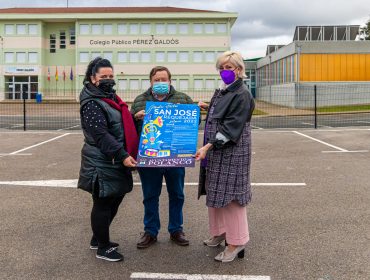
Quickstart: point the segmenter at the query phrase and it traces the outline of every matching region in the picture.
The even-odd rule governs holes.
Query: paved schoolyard
[[[222,248],[208,248],[202,245],[202,240],[207,237],[207,213],[204,199],[196,200],[198,168],[187,169],[186,201],[184,210],[185,232],[192,245],[182,248],[172,244],[166,231],[167,217],[167,199],[165,187],[162,192],[161,205],[162,228],[157,245],[145,250],[136,250],[136,242],[142,229],[143,210],[140,185],[136,184],[133,191],[124,200],[111,231],[111,239],[121,244],[120,250],[125,256],[125,261],[120,263],[109,263],[96,259],[88,247],[91,235],[89,223],[91,200],[88,194],[74,188],[79,169],[81,148],[83,139],[80,132],[0,132],[0,245],[2,250],[0,258],[0,279],[130,279],[131,273],[169,273],[215,275],[243,275],[245,279],[314,279],[318,280],[357,279],[370,279],[370,172],[370,130],[365,128],[337,130],[332,129],[288,131],[276,130],[253,130],[253,163],[252,167],[253,201],[248,210],[251,240],[247,247],[246,258],[227,264],[216,263],[213,258]],[[135,182],[140,182],[135,174]]]

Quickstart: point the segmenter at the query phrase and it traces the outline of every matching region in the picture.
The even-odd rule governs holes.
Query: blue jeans
[[[168,230],[171,234],[178,231],[182,231],[183,219],[184,189],[185,168],[181,167],[177,167],[173,168],[138,168],[139,175],[142,183],[144,211],[144,231],[156,237],[160,228],[159,205],[159,198],[161,193],[163,178],[164,177],[166,181],[167,190],[169,197],[169,217]]]

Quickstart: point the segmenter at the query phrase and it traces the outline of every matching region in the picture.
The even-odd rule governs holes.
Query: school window
[[[97,57],[101,56],[101,52],[91,52],[91,59],[95,59]]]
[[[167,27],[167,33],[170,34],[176,34],[176,24],[168,24]]]
[[[80,24],[80,34],[83,35],[89,34],[89,25],[85,24]]]
[[[56,51],[56,34],[50,34],[49,39],[49,45],[50,53],[55,53]]]
[[[137,79],[133,79],[129,81],[130,89],[133,90],[139,90],[139,80]]]
[[[193,24],[193,32],[196,34],[201,34],[203,31],[203,25],[201,24]]]
[[[204,53],[200,52],[195,51],[193,54],[193,58],[194,62],[202,62],[203,60],[203,54]]]
[[[227,29],[227,27],[225,23],[219,23],[221,24],[217,24],[217,32],[220,33],[226,33]]]
[[[137,24],[130,24],[130,34],[138,34],[139,30],[139,25]]]
[[[104,52],[103,54],[103,58],[108,60],[111,61],[113,60],[113,53],[111,52]]]
[[[5,27],[5,33],[6,35],[10,35],[14,34],[14,25],[12,25],[6,24]]]
[[[194,89],[203,89],[203,80],[199,79],[195,79],[194,82]]]
[[[177,53],[172,51],[170,51],[166,54],[168,54],[168,62],[176,62],[177,60]]]
[[[124,63],[128,62],[127,56],[127,52],[118,52],[118,62],[120,63]]]
[[[103,27],[103,34],[108,35],[112,34],[112,25],[110,24],[104,24]]]
[[[205,84],[206,89],[214,89],[215,87],[215,81],[212,79],[206,79]]]
[[[141,27],[141,29],[140,33],[143,34],[150,34],[151,32],[151,25],[149,24],[141,24],[140,29]]]
[[[14,61],[14,53],[12,52],[6,52],[5,55],[5,62],[8,63],[13,63]]]
[[[179,24],[179,34],[188,34],[189,32],[188,28],[188,24]]]
[[[76,39],[75,34],[75,28],[71,28],[69,31],[70,37],[70,45],[75,45],[75,37]]]
[[[165,60],[165,52],[156,52],[156,62],[164,62]]]
[[[205,61],[208,62],[214,62],[215,60],[215,53],[213,52],[205,52]]]
[[[59,35],[59,39],[60,49],[65,49],[66,47],[66,32],[64,31],[60,31]]]
[[[151,57],[150,52],[141,52],[141,62],[149,62],[151,61]]]
[[[26,25],[24,24],[18,24],[17,27],[17,33],[18,35],[22,35],[26,34]]]
[[[129,56],[130,58],[130,62],[139,62],[139,52],[130,52]]]
[[[92,34],[97,35],[101,34],[101,25],[97,24],[92,24],[91,26],[92,30]]]
[[[79,58],[80,62],[86,63],[89,62],[89,53],[87,52],[80,52]]]
[[[218,58],[220,56],[224,53],[224,51],[220,51],[216,53],[216,57]]]
[[[143,79],[141,82],[141,89],[147,89],[151,86],[150,81],[149,79]]]
[[[118,24],[118,34],[127,34],[127,24]]]
[[[187,90],[189,85],[189,81],[184,79],[180,79],[179,82],[179,86],[180,90]]]
[[[117,55],[117,60],[119,63],[123,63],[127,62],[127,52],[118,52]]]
[[[34,24],[29,24],[28,27],[28,33],[31,35],[37,35],[38,31],[38,25]]]
[[[16,62],[19,63],[25,63],[26,61],[26,53],[24,52],[17,52],[16,55]]]
[[[179,53],[179,61],[182,62],[188,62],[189,60],[189,52],[181,51]]]
[[[31,63],[37,63],[38,57],[38,53],[36,52],[29,52],[28,55],[28,62]]]
[[[127,80],[118,80],[118,89],[122,91],[122,90],[126,90],[127,88]]]
[[[156,33],[159,34],[165,34],[165,24],[156,24]]]
[[[214,29],[214,24],[205,24],[205,33],[209,34],[213,34],[215,30]]]

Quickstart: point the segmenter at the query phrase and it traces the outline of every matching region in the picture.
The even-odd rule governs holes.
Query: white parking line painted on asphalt
[[[253,128],[263,130],[263,128],[252,125],[250,126]]]
[[[74,126],[73,126],[60,129],[56,130],[59,131],[65,130],[73,128],[78,127],[81,125],[79,124]]]
[[[367,150],[358,150],[354,151],[322,151],[322,153],[366,153],[370,151]]]
[[[29,153],[22,153],[22,154],[20,153],[16,154],[4,153],[0,153],[0,156],[29,156],[33,154]]]
[[[10,155],[12,155],[17,154],[26,150],[32,149],[33,148],[44,144],[58,139],[68,135],[71,133],[66,133],[62,135],[61,135],[45,141],[39,143],[22,149],[20,150],[15,151],[9,154]]]
[[[301,122],[301,124],[310,125],[310,126],[314,126],[314,124],[313,123]],[[333,128],[331,126],[321,125],[317,125],[318,127],[331,128]]]
[[[306,183],[251,183],[252,186],[279,186],[284,187],[286,186],[291,187],[295,187],[306,186]]]
[[[24,126],[24,124],[14,124],[16,125],[12,125],[10,128],[10,129]]]
[[[343,152],[348,152],[348,150],[344,149],[334,145],[328,143],[312,137],[305,134],[301,133],[297,131],[291,131],[294,133],[307,138],[320,143],[335,149]]]
[[[0,181],[0,185],[7,185],[26,186],[49,187],[55,187],[72,188],[76,188],[77,186],[77,179],[73,179],[71,180],[48,180],[28,181]]]
[[[156,279],[161,280],[159,279],[174,280],[271,280],[270,276],[253,276],[233,275],[219,275],[213,274],[215,275],[207,274],[183,274],[161,273],[155,273],[139,272],[135,272],[131,274],[130,279]]]
[[[78,179],[72,179],[68,180],[46,180],[24,181],[0,181],[0,185],[6,185],[27,186],[50,187],[76,188],[77,186]],[[299,187],[306,186],[306,183],[253,183],[250,185],[255,186],[265,186],[270,187],[268,186],[287,187]],[[185,182],[186,187],[187,186],[198,186],[198,182]],[[139,186],[141,186],[141,182],[134,182],[134,185]],[[162,185],[166,185],[164,182]]]
[[[59,131],[47,131],[43,130],[25,131],[15,131],[1,130],[0,128],[0,134],[61,134],[61,132]],[[67,134],[73,135],[77,135],[84,134],[81,132],[77,132],[79,131],[72,132],[72,131]]]
[[[366,127],[362,128],[352,128],[334,129],[311,129],[305,128],[301,129],[301,131],[308,132],[339,132],[358,131],[369,131],[370,129]],[[254,133],[291,133],[294,131],[296,131],[296,129],[292,130],[280,129],[264,129],[262,130],[255,130]]]

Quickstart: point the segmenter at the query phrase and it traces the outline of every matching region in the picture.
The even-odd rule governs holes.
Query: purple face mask
[[[220,73],[220,75],[225,84],[229,85],[230,84],[234,82],[235,80],[235,74],[233,70],[222,70]]]

